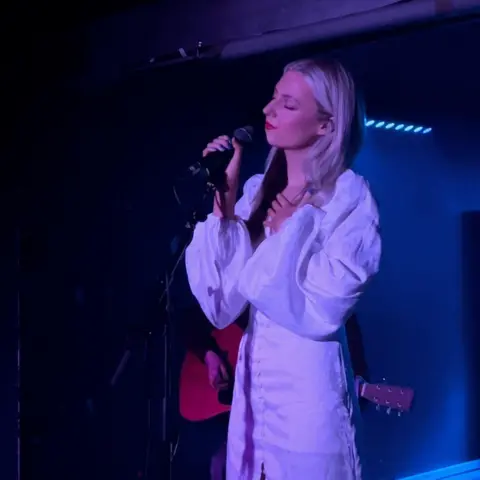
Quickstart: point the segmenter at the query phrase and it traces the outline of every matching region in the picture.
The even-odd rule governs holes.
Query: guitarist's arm
[[[220,349],[216,341],[212,335],[213,328],[204,315],[198,306],[186,310],[182,316],[180,329],[186,349],[200,360],[206,364],[207,368],[209,382],[212,387],[218,390],[226,387],[228,380],[228,372],[220,354]]]

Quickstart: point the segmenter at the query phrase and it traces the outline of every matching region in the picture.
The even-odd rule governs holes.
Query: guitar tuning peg
[[[384,376],[382,379],[383,384],[384,383],[386,383],[386,379]]]
[[[402,416],[402,412],[398,411],[397,414],[398,417],[401,417]]]
[[[390,415],[392,410],[389,406],[389,408],[387,408],[386,412],[389,416]]]
[[[381,408],[379,404],[376,405],[376,410],[379,411],[381,410]]]

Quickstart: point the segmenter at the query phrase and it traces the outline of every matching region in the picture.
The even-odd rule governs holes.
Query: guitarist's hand
[[[227,388],[229,379],[227,369],[224,363],[220,357],[216,353],[212,351],[208,351],[205,356],[205,363],[207,366],[208,372],[209,382],[212,387],[218,391]]]

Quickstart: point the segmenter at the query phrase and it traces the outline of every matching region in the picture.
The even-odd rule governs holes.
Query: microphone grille
[[[234,131],[233,136],[237,141],[243,144],[250,143],[253,141],[253,134],[254,130],[253,127],[249,126],[246,126],[239,128]]]

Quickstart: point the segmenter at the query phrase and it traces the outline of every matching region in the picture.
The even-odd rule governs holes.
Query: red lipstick
[[[265,129],[268,130],[272,130],[276,128],[277,127],[275,127],[268,122],[266,122],[265,125]]]

